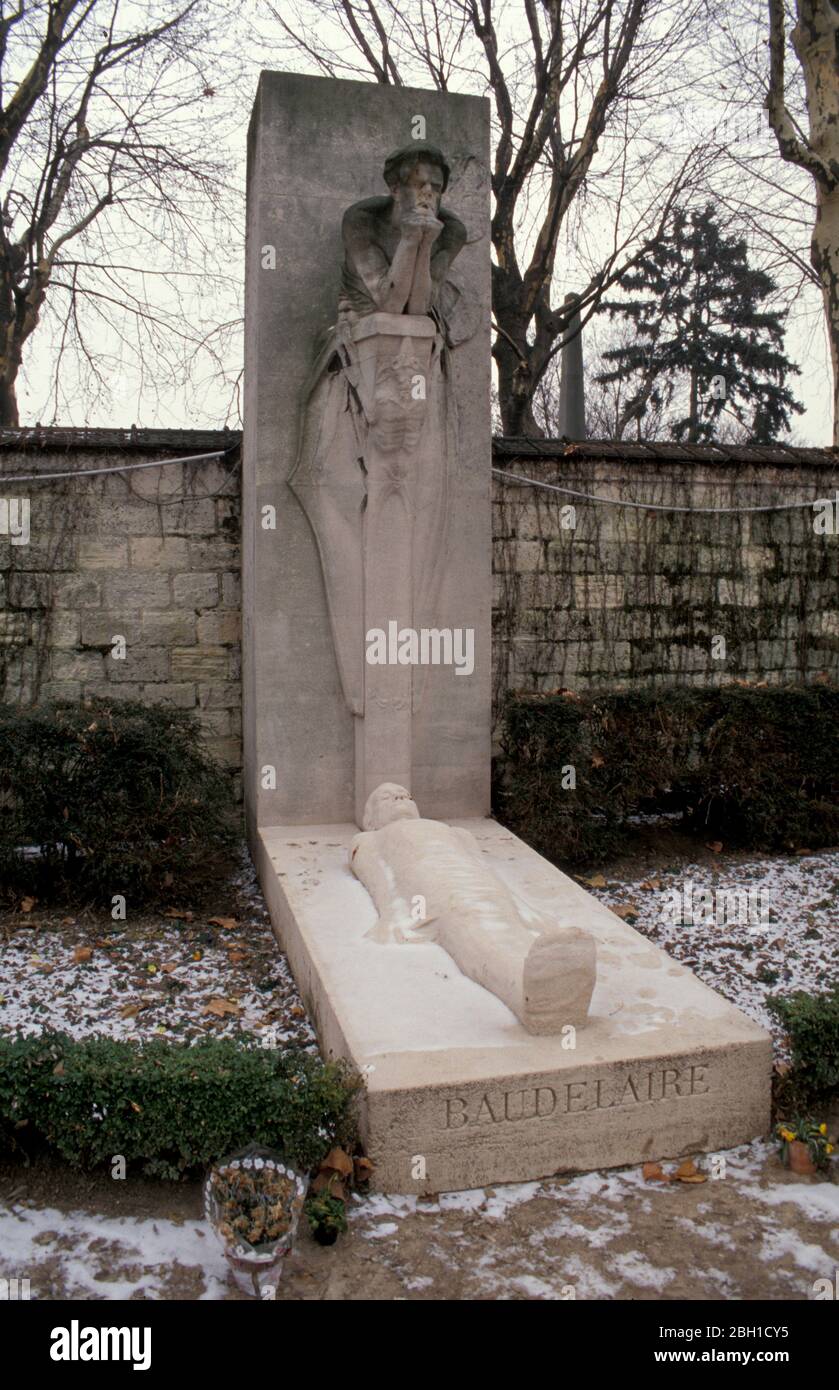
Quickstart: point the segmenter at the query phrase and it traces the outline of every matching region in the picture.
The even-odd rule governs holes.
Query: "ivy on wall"
[[[778,683],[839,674],[839,536],[815,534],[810,509],[747,514],[739,509],[817,495],[826,484],[815,470],[670,465],[656,473],[643,466],[563,459],[539,464],[529,458],[514,471],[621,501],[631,498],[662,506],[731,508],[723,515],[640,510],[582,500],[497,479],[494,511],[494,699],[497,713],[507,690],[625,688],[676,682],[694,686],[715,686],[737,678]]]

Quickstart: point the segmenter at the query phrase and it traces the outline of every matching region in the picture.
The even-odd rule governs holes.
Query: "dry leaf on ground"
[[[241,1012],[241,1007],[238,1003],[219,997],[213,997],[206,1006],[202,1012],[205,1014],[211,1014],[220,1017],[237,1014]]]
[[[343,1180],[333,1171],[321,1171],[311,1183],[310,1190],[315,1196],[326,1190],[331,1196],[346,1202],[348,1197],[348,1192]]]
[[[667,1182],[671,1180],[662,1168],[660,1162],[645,1162],[642,1168],[642,1176],[645,1181],[662,1181]]]
[[[120,1017],[125,1018],[134,1017],[139,1013],[151,1007],[153,1002],[152,1000],[140,1000],[125,1005],[120,1012]]]
[[[636,904],[630,903],[613,905],[611,911],[620,918],[624,920],[639,916],[639,910]]]
[[[674,1175],[675,1179],[681,1182],[690,1183],[699,1183],[707,1181],[707,1175],[700,1173],[697,1169],[692,1159],[688,1159],[679,1166]]]
[[[319,1170],[322,1174],[325,1170],[336,1172],[343,1176],[350,1176],[353,1171],[353,1161],[343,1149],[337,1146],[332,1148],[319,1166]]]

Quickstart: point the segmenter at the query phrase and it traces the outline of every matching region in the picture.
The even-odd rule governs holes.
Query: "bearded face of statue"
[[[444,178],[442,169],[434,163],[421,160],[409,170],[405,179],[400,178],[392,188],[394,203],[394,221],[398,226],[404,218],[419,211],[437,217],[443,192]]]
[[[366,831],[379,829],[399,819],[419,819],[419,811],[409,792],[397,784],[384,783],[380,785],[369,797],[366,803],[362,828]]]

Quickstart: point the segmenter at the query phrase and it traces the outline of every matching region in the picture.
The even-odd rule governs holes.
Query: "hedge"
[[[129,1162],[140,1162],[149,1176],[176,1177],[252,1142],[280,1150],[290,1162],[308,1171],[335,1144],[352,1145],[355,1135],[355,1100],[362,1081],[344,1062],[327,1063],[301,1050],[269,1050],[257,1043],[205,1038],[192,1046],[156,1039],[143,1044],[99,1038],[77,1040],[56,1033],[0,1039],[0,1149],[6,1152],[46,1145],[75,1167],[92,1168],[121,1155]]]
[[[209,867],[219,863],[235,842],[230,781],[202,747],[200,726],[188,711],[93,699],[84,703],[57,702],[26,711],[0,705],[0,885],[16,892],[33,893],[44,901],[73,895],[110,907],[114,894],[124,895],[133,905],[200,889]]]
[[[768,1007],[782,1023],[788,1035],[793,1069],[791,1079],[801,1100],[811,1103],[839,1095],[839,978],[826,993],[814,994],[798,991],[782,996],[772,996],[767,1001]]]
[[[501,758],[496,769],[495,803],[498,816],[549,858],[581,863],[616,852],[627,840],[631,815],[651,809],[680,811],[687,826],[732,846],[765,850],[813,848],[839,843],[839,690],[836,686],[762,687],[734,684],[715,689],[658,688],[650,691],[509,696],[504,711]]]

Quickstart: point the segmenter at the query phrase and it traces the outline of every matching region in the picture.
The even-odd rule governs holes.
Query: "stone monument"
[[[490,729],[489,113],[482,98],[264,72],[249,132],[244,478],[245,791],[250,840],[275,927],[314,1020],[324,1054],[348,1056],[366,1075],[364,1135],[380,1190],[437,1191],[724,1147],[762,1133],[768,1124],[771,1047],[766,1034],[488,817]]]
[[[549,1034],[584,1026],[595,981],[596,951],[593,937],[578,927],[560,925],[547,913],[518,898],[490,868],[469,830],[422,818],[407,789],[387,782],[370,794],[363,819],[363,832],[352,839],[349,865],[368,890],[381,914],[375,927],[367,935],[380,942],[440,943],[465,975],[485,987],[505,1003],[530,1033]]]
[[[301,445],[290,483],[310,522],[318,548],[343,696],[355,722],[355,812],[360,821],[367,798],[386,776],[412,780],[414,718],[421,708],[427,667],[411,661],[368,663],[369,643],[392,628],[406,645],[414,633],[438,632],[438,604],[448,545],[449,473],[458,453],[458,422],[452,351],[475,331],[477,317],[449,277],[450,267],[468,238],[463,222],[440,205],[451,172],[440,150],[424,141],[394,151],[382,172],[390,195],[364,198],[345,210],[342,220],[343,263],[336,324],[327,331],[301,402]]]

